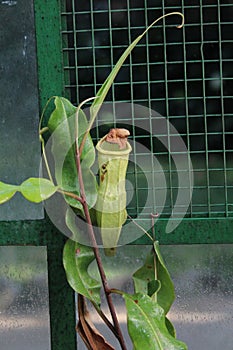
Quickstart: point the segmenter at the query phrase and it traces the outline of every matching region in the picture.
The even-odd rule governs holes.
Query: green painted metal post
[[[48,266],[50,305],[51,327],[51,350],[76,349],[75,316],[74,294],[66,280],[62,264],[62,251],[66,239],[61,233],[54,230],[50,222],[46,220],[37,225],[38,229],[44,238],[44,243],[48,248]],[[39,96],[40,107],[41,111],[49,98],[55,95],[64,96],[64,81],[62,55],[61,30],[61,15],[60,17],[61,8],[59,0],[34,0],[36,29],[37,51],[38,73]]]
[[[50,97],[56,95],[64,95],[64,82],[63,65],[62,54],[61,31],[60,0],[52,0],[48,1],[44,0],[34,0],[36,31],[37,51],[38,73],[38,81],[39,89],[40,107],[43,108]]]

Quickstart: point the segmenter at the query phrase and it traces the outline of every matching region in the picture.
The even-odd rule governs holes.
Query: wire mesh
[[[64,69],[67,95],[75,105],[91,96],[94,96],[125,48],[155,19],[163,14],[173,11],[181,11],[185,17],[185,26],[179,30],[174,29],[180,18],[170,17],[158,24],[156,29],[151,30],[135,49],[120,71],[106,100],[114,102],[133,102],[155,110],[167,119],[178,131],[186,145],[193,164],[194,188],[192,199],[186,217],[197,217],[206,218],[229,217],[233,215],[233,157],[232,134],[233,130],[232,105],[233,70],[232,66],[233,46],[233,25],[232,20],[233,6],[230,0],[192,0],[157,1],[153,0],[116,0],[88,1],[65,0],[62,13]],[[150,133],[145,133],[139,128],[132,127],[133,138],[145,144],[162,164],[162,170],[166,180],[167,194],[162,216],[170,216],[177,194],[178,188],[176,172],[170,153],[157,139],[154,127],[154,116],[149,116]],[[133,177],[137,190],[132,200],[129,209],[132,215],[140,211],[145,204],[144,197],[148,187],[138,169],[130,167],[129,177]],[[148,207],[148,213],[160,211],[155,199],[162,189],[157,188],[153,206]],[[134,125],[134,117],[132,112],[132,119],[129,124]],[[170,140],[174,135],[168,134]],[[97,136],[102,132],[97,130]]]

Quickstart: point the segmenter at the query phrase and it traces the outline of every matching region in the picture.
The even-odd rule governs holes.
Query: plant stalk
[[[117,338],[121,346],[122,350],[127,350],[126,346],[116,313],[114,305],[112,300],[111,291],[108,285],[108,283],[103,266],[95,236],[88,207],[86,199],[84,184],[82,175],[81,166],[80,153],[79,148],[77,143],[76,146],[76,163],[80,188],[80,195],[82,199],[82,204],[84,211],[88,227],[89,234],[95,257],[100,275],[103,287],[107,302],[112,318],[115,329],[117,334]]]
[[[92,304],[98,314],[102,319],[104,323],[105,323],[115,336],[117,338],[118,336],[116,330],[114,326],[109,320],[100,308],[92,301],[91,302]],[[111,291],[112,293],[112,290]]]

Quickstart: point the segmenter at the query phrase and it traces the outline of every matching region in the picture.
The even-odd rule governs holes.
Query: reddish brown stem
[[[58,192],[63,193],[61,194],[66,195],[80,202],[81,204],[83,201],[84,200],[80,197],[71,192],[66,191],[59,189],[58,188]]]
[[[155,223],[154,218],[158,218],[159,216],[159,214],[157,213],[155,214],[151,213],[151,215],[150,213],[151,217],[152,231],[153,238],[155,241],[156,236],[155,238]]]
[[[80,154],[79,149],[77,144],[76,147],[76,163],[78,174],[79,183],[80,189],[80,195],[82,199],[82,204],[84,211],[87,223],[90,238],[97,264],[101,279],[106,298],[107,302],[112,318],[115,329],[117,334],[117,338],[121,346],[122,350],[127,350],[125,342],[120,327],[116,313],[114,305],[112,300],[111,291],[108,285],[107,279],[105,273],[100,255],[93,228],[89,211],[86,199],[84,184],[82,175],[81,166]]]

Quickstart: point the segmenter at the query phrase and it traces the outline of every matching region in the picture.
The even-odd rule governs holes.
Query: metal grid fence
[[[232,64],[233,50],[233,6],[230,0],[182,0],[167,1],[147,0],[111,0],[93,1],[66,0],[63,4],[62,20],[63,53],[67,95],[75,105],[89,97],[94,96],[123,51],[152,21],[163,14],[174,11],[182,12],[185,17],[185,26],[179,30],[175,28],[181,21],[177,16],[166,18],[140,42],[122,68],[106,100],[114,102],[133,102],[155,110],[167,119],[177,130],[186,144],[193,164],[194,184],[193,196],[186,217],[212,218],[233,216],[233,154],[232,135],[233,131],[232,102],[233,72]],[[153,127],[153,117],[151,117],[149,134],[133,128],[133,136],[148,146],[160,161],[166,178],[167,196],[163,212],[163,216],[170,215],[177,192],[177,181],[171,156],[156,138],[156,131]],[[140,202],[143,206],[144,183],[136,180],[137,192],[131,210],[140,211]],[[155,204],[148,212],[153,212],[158,209]],[[133,117],[128,123],[134,125]]]

